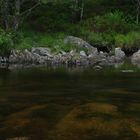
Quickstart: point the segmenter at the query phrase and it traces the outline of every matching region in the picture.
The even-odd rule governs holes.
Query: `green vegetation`
[[[123,48],[128,48],[135,47],[139,48],[140,40],[140,32],[130,32],[126,35],[120,34],[118,34],[115,39],[116,46],[118,46],[122,48],[125,47]]]
[[[13,35],[10,33],[5,32],[4,30],[0,30],[0,55],[4,55],[5,53],[6,52],[10,50],[13,46],[14,44],[13,39]]]
[[[0,0],[2,6],[0,14],[1,23],[0,40],[0,51],[4,52],[14,47],[18,49],[22,49],[40,46],[43,47],[48,47],[52,48],[52,50],[57,52],[61,50],[68,51],[76,47],[69,45],[66,46],[63,42],[64,37],[68,35],[76,36],[84,39],[93,45],[99,47],[103,46],[112,48],[115,47],[120,47],[124,49],[130,48],[140,48],[140,40],[139,33],[140,35],[139,15],[139,11],[134,9],[139,8],[136,1],[128,0],[121,1],[98,0],[78,0],[76,3],[76,0],[57,0],[53,1],[41,0],[42,1],[37,0],[25,1],[21,2],[20,0],[14,1],[5,2]]]

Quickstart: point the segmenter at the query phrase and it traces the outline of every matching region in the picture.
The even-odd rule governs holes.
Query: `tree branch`
[[[20,16],[23,16],[30,13],[31,11],[40,5],[40,0],[39,1],[38,3],[37,3],[29,9],[28,9],[20,14]]]

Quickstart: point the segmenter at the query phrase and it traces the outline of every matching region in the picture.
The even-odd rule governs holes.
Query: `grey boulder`
[[[136,53],[135,52],[131,58],[131,62],[134,64],[139,64],[140,66],[140,51],[139,49]]]
[[[123,61],[125,57],[125,53],[120,49],[122,48],[115,48],[115,58],[116,62]]]
[[[88,54],[93,53],[97,54],[95,53],[99,52],[96,50],[98,49],[92,46],[88,43],[82,39],[77,37],[72,36],[68,36],[64,39],[64,43],[67,44],[73,45],[78,47],[82,49],[82,48],[85,49],[86,48],[88,52]]]

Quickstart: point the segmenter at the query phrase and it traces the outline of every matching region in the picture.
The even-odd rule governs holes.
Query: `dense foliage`
[[[33,46],[37,46],[52,47],[53,50],[58,51],[61,49],[68,51],[70,46],[65,46],[63,43],[63,38],[67,35],[72,35],[80,37],[86,40],[92,44],[98,47],[103,46],[118,47],[118,46],[126,49],[129,48],[140,48],[140,28],[139,23],[140,1],[138,0],[82,0],[0,0],[1,7],[0,10],[0,29],[1,27],[0,36],[0,49],[1,51],[10,49],[14,46],[21,49],[25,48],[29,48]]]

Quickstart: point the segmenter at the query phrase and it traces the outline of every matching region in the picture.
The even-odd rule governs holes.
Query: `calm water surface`
[[[38,68],[35,68],[15,70],[0,70],[0,140],[140,140],[140,69],[130,73],[123,72],[119,69],[115,69],[110,67],[97,71],[91,68],[86,69],[78,68],[67,68],[59,67],[55,69],[47,67],[42,67]]]

